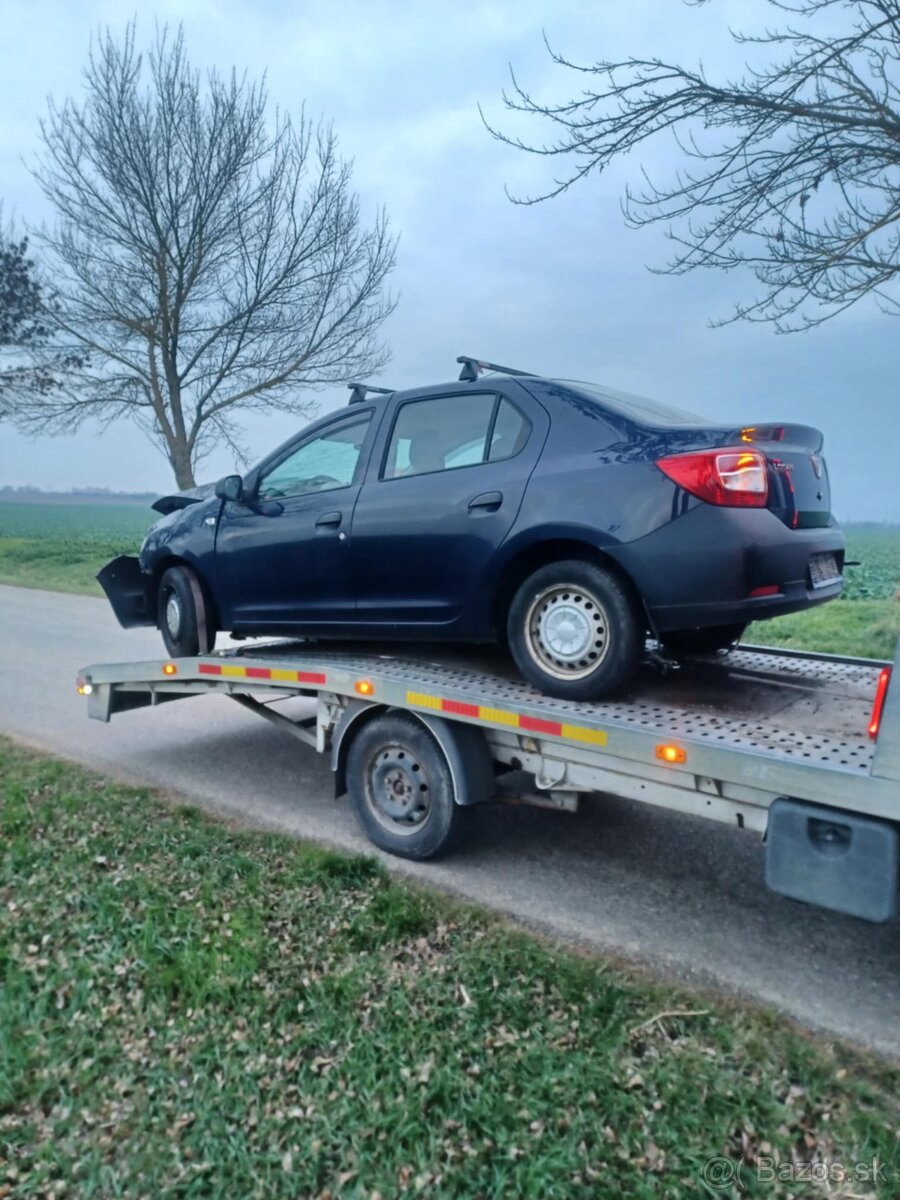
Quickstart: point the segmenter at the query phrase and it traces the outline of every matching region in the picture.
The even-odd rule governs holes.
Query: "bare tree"
[[[159,32],[147,57],[137,52],[133,23],[120,43],[107,32],[89,54],[83,103],[52,104],[41,127],[43,151],[34,173],[57,213],[57,224],[39,233],[48,261],[55,304],[46,311],[59,343],[89,359],[60,392],[17,396],[13,418],[22,429],[44,432],[72,430],[87,418],[134,420],[164,449],[180,488],[193,486],[195,465],[221,440],[241,456],[239,414],[267,409],[306,415],[311,409],[308,389],[377,372],[389,357],[377,334],[394,305],[383,289],[394,264],[395,246],[383,211],[365,228],[350,183],[350,166],[339,158],[334,133],[279,114],[268,124],[266,89],[235,75],[202,77],[188,64],[182,35]]]
[[[4,227],[0,210],[0,418],[14,397],[23,393],[44,394],[59,385],[54,371],[64,366],[50,345],[52,331],[45,315],[47,300],[37,276],[37,266],[29,251],[28,239],[17,234],[12,226]]]
[[[531,204],[556,195],[662,134],[674,135],[685,162],[670,183],[657,184],[642,170],[642,184],[626,191],[623,210],[633,228],[663,221],[678,249],[663,271],[677,275],[700,267],[726,270],[750,266],[762,286],[761,295],[738,307],[731,318],[773,322],[780,332],[818,325],[871,293],[890,314],[900,312],[897,284],[900,279],[900,0],[765,0],[781,14],[781,27],[753,37],[732,33],[738,44],[760,46],[770,65],[746,69],[740,80],[713,82],[702,68],[691,69],[654,57],[578,66],[550,50],[554,62],[587,78],[588,85],[577,97],[560,104],[541,103],[513,79],[513,91],[503,94],[507,108],[548,120],[556,131],[550,140],[536,145],[489,127],[498,139],[531,152],[564,160],[566,168],[544,194],[516,201]]]

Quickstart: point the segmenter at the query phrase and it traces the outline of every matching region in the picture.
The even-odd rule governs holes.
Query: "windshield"
[[[608,409],[646,424],[666,426],[680,425],[685,426],[708,425],[710,420],[696,414],[648,398],[614,390],[601,385],[566,379],[555,379],[551,381],[560,384],[578,392]]]

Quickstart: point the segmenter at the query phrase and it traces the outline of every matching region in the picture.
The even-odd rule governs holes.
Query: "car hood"
[[[202,485],[173,494],[161,497],[152,504],[152,509],[164,515],[183,509],[193,504],[199,503],[213,496],[215,491],[215,484]]]

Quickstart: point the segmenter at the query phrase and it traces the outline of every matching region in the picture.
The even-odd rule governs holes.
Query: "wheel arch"
[[[436,741],[448,764],[453,781],[455,802],[463,807],[490,799],[495,791],[495,779],[490,751],[483,731],[472,725],[401,708],[350,700],[332,737],[331,764],[334,774],[336,799],[347,791],[346,764],[353,737],[379,716],[400,714],[414,719],[426,729]]]
[[[195,561],[168,551],[154,559],[146,587],[148,608],[151,613],[156,613],[159,588],[163,576],[168,569],[175,567],[183,567],[189,569],[197,579],[214,628],[220,628],[218,607],[209,581],[204,572]]]
[[[545,537],[520,549],[505,563],[495,586],[492,600],[491,621],[497,638],[505,648],[507,615],[515,594],[528,577],[541,567],[557,562],[574,559],[586,561],[605,568],[614,573],[625,586],[645,616],[648,628],[655,632],[653,621],[643,597],[633,578],[612,554],[590,542],[576,537]]]

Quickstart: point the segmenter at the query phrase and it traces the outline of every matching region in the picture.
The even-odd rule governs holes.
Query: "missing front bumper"
[[[155,615],[151,611],[148,595],[148,578],[141,570],[137,557],[123,555],[111,560],[96,576],[107,597],[120,624],[125,628],[156,624]]]

